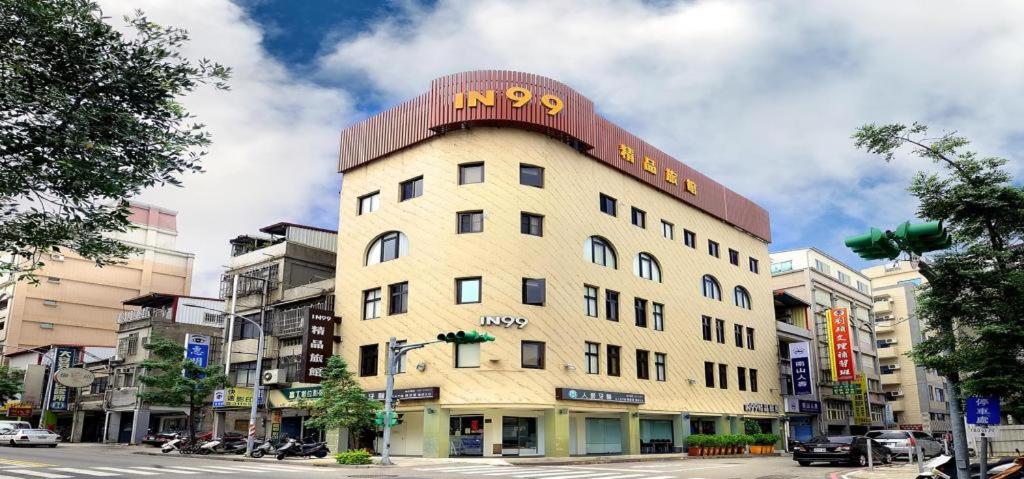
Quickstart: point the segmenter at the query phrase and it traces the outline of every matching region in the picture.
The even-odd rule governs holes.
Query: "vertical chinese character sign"
[[[1000,400],[998,396],[972,396],[967,399],[966,415],[968,424],[977,425],[996,425],[1000,424],[1001,409],[1000,406]]]
[[[850,322],[847,308],[834,308],[829,310],[827,315],[829,348],[832,380],[836,382],[843,381],[853,381],[857,379],[853,357],[853,346],[851,340]]]
[[[854,423],[858,425],[870,425],[871,421],[868,399],[868,391],[866,375],[862,372],[859,377],[855,390],[851,397],[854,419]]]
[[[62,347],[56,347],[54,362],[51,372],[51,381],[53,381],[52,392],[50,402],[48,409],[52,411],[68,411],[71,397],[71,390],[58,382],[53,380],[52,375],[61,369],[74,366],[77,358],[77,349],[72,347]]]
[[[333,353],[333,341],[335,318],[331,312],[317,309],[310,309],[308,314],[306,327],[304,332],[300,381],[306,383],[320,383],[322,376],[322,372],[327,360]]]
[[[209,363],[210,336],[193,334],[186,334],[185,349],[185,358],[199,366],[205,368]]]
[[[789,353],[791,361],[793,388],[793,394],[796,396],[813,395],[813,381],[811,373],[810,360],[810,343],[806,342],[801,342],[789,343]]]

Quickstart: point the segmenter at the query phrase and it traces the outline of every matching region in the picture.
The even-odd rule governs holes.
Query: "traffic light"
[[[437,340],[455,344],[470,344],[495,341],[495,339],[492,335],[471,330],[470,332],[462,331],[443,333],[437,334]]]
[[[862,258],[867,260],[886,259],[894,259],[898,257],[901,250],[887,235],[877,228],[872,227],[868,233],[846,238],[844,244],[849,247]]]
[[[374,425],[381,427],[386,426],[394,426],[401,423],[400,419],[400,415],[393,411],[389,414],[382,410],[376,412],[373,421]]]
[[[924,223],[913,224],[908,221],[899,225],[894,233],[900,240],[904,249],[911,251],[919,255],[931,251],[949,248],[952,243],[952,239],[948,232],[943,228],[941,221],[935,221]]]

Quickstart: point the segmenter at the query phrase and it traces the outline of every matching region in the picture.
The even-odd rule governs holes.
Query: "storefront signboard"
[[[810,364],[810,343],[806,341],[800,342],[789,343],[789,352],[791,361],[793,388],[793,395],[800,396],[813,395],[813,379]]]
[[[333,353],[333,343],[334,327],[336,319],[330,311],[315,309],[310,308],[308,312],[305,329],[303,333],[300,382],[318,384],[322,378],[322,372],[327,360]]]
[[[66,386],[58,382],[54,381],[52,388],[51,400],[48,409],[51,411],[68,411],[72,390]],[[52,374],[56,374],[61,369],[71,367],[75,364],[78,352],[77,348],[60,346],[56,348]]]
[[[282,389],[281,391],[287,401],[292,401],[306,399],[313,399],[322,397],[322,389],[319,385],[315,387],[287,388]]]
[[[561,400],[586,401],[589,402],[607,402],[629,404],[645,404],[645,394],[590,390],[571,388],[556,388],[555,393],[556,399]]]
[[[857,377],[853,360],[854,356],[851,333],[851,326],[848,313],[848,308],[834,308],[828,310],[827,316],[829,328],[827,328],[832,378],[833,382],[846,381],[855,381]]]
[[[785,405],[786,407],[786,412],[793,413],[802,413],[817,414],[821,412],[820,402],[811,400],[804,400],[793,397],[787,397]]]
[[[921,424],[899,424],[899,429],[901,430],[918,431],[923,431],[924,429],[923,425]]]
[[[34,409],[32,403],[9,403],[6,408],[6,415],[10,417],[27,418],[32,416]]]
[[[216,390],[213,396],[213,407],[217,408],[222,407],[251,407],[254,393],[253,388],[245,387],[229,387],[224,389]],[[258,405],[262,405],[264,401],[263,389],[260,387],[260,396],[258,399]]]
[[[393,390],[393,398],[400,400],[434,399],[439,397],[440,387],[424,387],[420,388],[397,389]],[[367,391],[366,394],[368,398],[372,400],[383,401],[385,397],[385,391]]]
[[[775,404],[753,403],[745,403],[743,407],[744,412],[749,412],[766,413],[777,414],[779,411],[779,407]]]
[[[480,321],[480,326],[502,326],[506,328],[510,328],[514,326],[520,329],[525,328],[529,322],[527,318],[523,317],[507,316],[481,316]]]
[[[870,411],[868,403],[868,395],[866,375],[862,372],[859,379],[859,390],[851,397],[854,420],[854,424],[859,425],[871,425]]]

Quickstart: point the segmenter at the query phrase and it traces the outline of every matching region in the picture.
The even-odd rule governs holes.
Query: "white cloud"
[[[327,225],[336,224],[337,194],[341,182],[336,170],[339,131],[353,116],[348,94],[343,90],[326,88],[298,78],[267,54],[260,43],[263,32],[239,7],[226,1],[180,0],[173,2],[154,0],[128,2],[111,0],[103,2],[104,12],[118,26],[120,17],[139,7],[151,20],[163,25],[187,28],[192,38],[184,53],[190,59],[205,57],[232,67],[231,90],[226,92],[201,87],[184,102],[213,135],[213,144],[204,160],[205,174],[184,176],[184,188],[165,187],[144,193],[140,200],[178,211],[178,248],[197,254],[192,294],[214,294],[229,251],[228,239],[279,221],[299,221],[318,212],[335,211],[317,223]]]
[[[542,74],[567,83],[592,98],[602,113],[669,153],[770,208],[778,240],[813,242],[816,222],[838,214],[880,225],[895,223],[914,211],[916,203],[904,191],[912,172],[932,165],[909,157],[888,165],[853,149],[850,133],[866,122],[925,121],[937,130],[950,127],[975,140],[975,148],[987,155],[1010,156],[1013,137],[1019,138],[1024,99],[1019,90],[1024,81],[1024,36],[1024,4],[1007,0],[982,4],[946,1],[880,2],[729,1],[719,0],[656,4],[610,0],[576,1],[523,0],[514,2],[493,0],[465,1],[441,0],[435,7],[407,6],[403,17],[379,21],[362,34],[342,40],[321,59],[321,79],[357,77],[369,82],[386,103],[394,102],[427,90],[431,79],[447,73],[476,69],[513,69]],[[842,246],[823,234],[819,246],[834,251]],[[1023,171],[1019,160],[1010,165],[1019,176]]]

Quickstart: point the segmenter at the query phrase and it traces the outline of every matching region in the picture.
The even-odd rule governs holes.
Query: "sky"
[[[915,217],[916,202],[905,190],[915,172],[937,170],[930,162],[904,154],[889,163],[855,149],[850,136],[863,123],[928,123],[935,134],[952,130],[971,139],[980,155],[1007,157],[1012,174],[1023,179],[1024,111],[1024,3],[1012,0],[986,2],[737,0],[653,1],[597,0],[358,1],[354,0],[100,0],[112,24],[137,7],[157,23],[184,27],[192,36],[183,53],[190,58],[209,58],[234,69],[229,93],[201,87],[183,102],[214,135],[203,174],[185,176],[183,188],[167,187],[146,191],[139,200],[178,211],[178,248],[197,254],[193,294],[212,294],[228,256],[228,239],[283,220],[336,229],[341,178],[336,169],[339,133],[343,128],[428,89],[430,79],[453,72],[481,69],[511,69],[540,74],[564,82],[593,100],[600,114],[766,208],[772,217],[773,251],[813,245],[857,267],[867,266],[842,245],[843,238],[875,226],[884,228]]]

